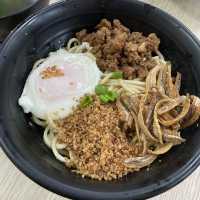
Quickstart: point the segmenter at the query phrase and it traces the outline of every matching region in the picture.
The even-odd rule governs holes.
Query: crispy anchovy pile
[[[133,133],[135,133],[133,139],[133,144],[142,146],[142,151],[137,156],[125,160],[124,163],[129,167],[139,169],[152,163],[156,159],[158,155],[164,154],[170,150],[175,145],[180,144],[186,140],[180,136],[180,130],[193,124],[199,119],[200,113],[200,100],[198,97],[191,95],[180,95],[181,75],[179,72],[174,80],[172,77],[171,72],[171,67],[170,63],[157,59],[157,66],[150,71],[146,79],[146,86],[144,95],[135,96],[121,95],[120,99],[117,102],[117,107],[120,112],[120,116],[123,126],[124,131],[132,129]]]

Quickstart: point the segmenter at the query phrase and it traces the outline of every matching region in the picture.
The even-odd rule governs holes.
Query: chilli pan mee
[[[48,57],[36,62],[26,82],[23,93],[19,100],[19,104],[23,107],[25,113],[32,113],[32,120],[40,126],[44,127],[43,139],[45,144],[51,149],[56,159],[62,162],[74,172],[90,178],[101,180],[108,180],[117,179],[131,172],[138,171],[142,168],[150,165],[158,156],[166,153],[174,146],[186,141],[181,135],[181,130],[193,124],[199,119],[200,111],[200,99],[196,96],[188,94],[180,94],[181,80],[181,75],[178,71],[176,76],[172,77],[170,61],[166,61],[159,49],[160,40],[154,32],[146,36],[139,32],[132,32],[118,20],[109,21],[103,18],[92,33],[84,29],[77,33],[75,38],[69,40],[66,47],[50,53]]]

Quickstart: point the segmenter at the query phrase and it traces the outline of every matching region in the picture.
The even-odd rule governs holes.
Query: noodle
[[[80,44],[79,40],[75,38],[71,38],[68,42],[67,45],[67,49],[69,52],[72,48],[72,47],[76,46],[74,47],[80,46]]]
[[[46,127],[47,126],[47,122],[36,117],[37,116],[32,115],[32,121],[36,124],[42,127]]]
[[[158,50],[155,51],[159,58],[159,59],[164,61],[165,60],[163,54]]]
[[[50,148],[51,148],[53,137],[52,139],[53,135],[51,130],[50,132],[50,128],[48,125],[45,129],[43,136],[44,143]]]
[[[69,159],[67,157],[63,157],[59,152],[57,148],[57,137],[54,137],[52,141],[52,146],[51,144],[52,151],[57,160],[59,160],[61,162],[66,163],[64,162],[69,162]]]
[[[146,84],[142,81],[137,79],[129,80],[120,79],[116,80],[115,79],[111,79],[112,75],[112,73],[107,73],[102,75],[104,76],[103,78],[100,82],[100,84],[104,84],[110,87],[108,88],[117,91],[119,91],[119,93],[123,93],[127,92],[131,94],[136,95],[144,93],[145,85]]]

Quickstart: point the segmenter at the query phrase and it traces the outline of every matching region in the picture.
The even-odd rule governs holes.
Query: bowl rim
[[[54,179],[45,175],[35,168],[31,166],[29,162],[22,157],[19,152],[16,152],[11,142],[5,137],[6,134],[0,122],[0,145],[7,156],[14,164],[14,165],[28,177],[32,180],[37,183],[41,186],[51,191],[63,196],[76,199],[94,200],[117,199],[115,200],[126,199],[142,199],[149,198],[153,196],[157,195],[171,188],[179,183],[191,174],[200,164],[200,151],[193,156],[188,163],[185,164],[180,170],[176,172],[176,176],[172,176],[167,179],[167,181],[163,182],[155,187],[155,185],[147,186],[134,192],[130,190],[121,192],[97,192],[85,189],[83,189],[60,183]],[[17,26],[8,36],[4,41],[1,47],[0,56],[6,47],[9,40],[21,29],[28,25],[32,21],[37,18],[54,8],[61,5],[66,4],[66,0],[63,0],[56,3],[50,5],[37,12],[29,17],[22,23]],[[131,3],[140,5],[141,6],[148,6],[151,8],[156,9],[159,14],[160,15],[171,20],[183,29],[190,37],[194,44],[200,48],[200,43],[197,37],[181,22],[177,19],[161,9],[144,2],[136,0],[137,1],[131,1]]]

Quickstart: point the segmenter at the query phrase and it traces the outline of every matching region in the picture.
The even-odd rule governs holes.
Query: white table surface
[[[0,200],[62,200],[67,199],[50,192],[33,182],[23,174],[10,162],[1,149],[0,150]],[[186,25],[200,38],[200,0],[147,0],[145,1],[163,9],[176,17]],[[185,180],[172,189],[158,196],[152,198],[149,200],[200,200],[200,167],[196,171]],[[51,3],[56,2],[56,0],[52,0]]]

